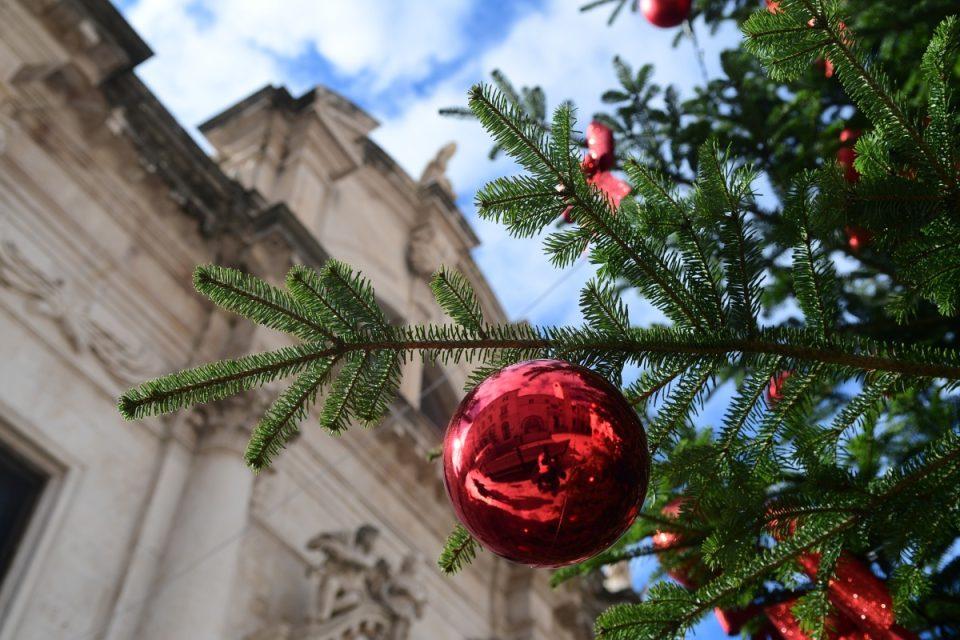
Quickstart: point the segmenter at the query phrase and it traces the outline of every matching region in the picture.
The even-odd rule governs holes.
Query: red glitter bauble
[[[650,461],[645,433],[634,410],[616,388],[599,375],[582,367],[556,360],[533,360],[509,366],[487,378],[465,397],[450,422],[444,439],[443,462],[445,485],[458,519],[485,548],[507,559],[534,566],[556,567],[588,559],[614,542],[633,523],[646,494]]]
[[[689,17],[691,6],[691,0],[641,0],[640,7],[641,11],[648,21],[656,26],[666,28],[676,27]]]

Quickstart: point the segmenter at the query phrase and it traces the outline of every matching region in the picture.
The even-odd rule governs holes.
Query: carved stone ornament
[[[193,430],[198,443],[198,451],[205,452],[222,449],[240,456],[247,446],[252,427],[266,410],[270,403],[269,395],[264,390],[252,390],[208,404],[202,404],[193,408],[187,421]]]
[[[93,297],[82,295],[73,281],[46,273],[25,255],[14,242],[0,230],[0,287],[13,291],[26,300],[25,308],[28,313],[39,315],[53,321],[73,350],[78,353],[90,353],[101,363],[110,377],[124,385],[155,376],[169,368],[158,356],[141,345],[134,345],[119,337],[92,317]]]
[[[320,554],[320,559],[307,569],[311,591],[307,616],[300,622],[281,621],[248,636],[246,640],[407,640],[414,621],[422,616],[426,598],[418,579],[418,571],[424,560],[416,555],[406,555],[398,568],[393,569],[388,561],[373,552],[380,531],[371,525],[364,525],[353,531],[323,532],[308,540],[307,549]]]
[[[435,182],[452,196],[454,192],[452,185],[446,174],[447,168],[450,160],[457,150],[457,146],[455,142],[450,142],[439,149],[435,156],[426,166],[419,180],[420,185],[425,186]]]
[[[408,262],[413,273],[424,278],[430,278],[442,263],[442,256],[436,247],[435,239],[437,234],[428,221],[413,229],[411,233],[408,248]]]

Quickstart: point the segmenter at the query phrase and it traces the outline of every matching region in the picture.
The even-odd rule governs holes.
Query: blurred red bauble
[[[689,17],[691,6],[691,0],[641,0],[640,5],[641,11],[648,21],[656,26],[664,28],[671,28],[679,25]]]
[[[608,171],[614,166],[614,144],[613,131],[605,125],[593,120],[586,129],[586,138],[588,150],[587,156],[584,160],[584,167],[585,173],[591,174],[596,171]],[[588,160],[592,161],[592,165],[588,171],[586,164]]]
[[[615,163],[614,143],[613,132],[608,126],[594,120],[588,125],[586,133],[587,147],[587,152],[581,163],[581,169],[588,182],[601,190],[615,208],[620,206],[621,201],[631,192],[631,187],[625,182],[616,177],[611,171]],[[574,222],[572,205],[565,208],[561,215],[564,223],[569,224]]]
[[[649,457],[646,436],[635,411],[616,388],[599,375],[587,369],[559,360],[533,360],[509,366],[487,378],[465,397],[450,422],[444,438],[443,463],[445,486],[458,519],[485,548],[507,559],[534,566],[555,567],[582,561],[611,545],[633,522],[646,494],[649,470]]]
[[[861,131],[854,129],[848,129],[846,128],[841,131],[839,139],[843,146],[837,151],[837,159],[844,171],[844,177],[847,182],[854,183],[859,181],[860,175],[854,165],[857,154],[855,148],[856,141],[861,135]]]
[[[778,402],[783,398],[783,386],[787,380],[792,375],[792,371],[786,370],[778,373],[772,376],[767,391],[767,398],[771,404]]]
[[[872,241],[874,235],[868,229],[855,225],[848,225],[843,228],[846,235],[849,248],[854,252],[858,252],[869,245]]]
[[[681,566],[668,569],[667,574],[680,585],[688,589],[696,589],[699,583],[691,574],[691,569],[695,568],[692,561],[689,566]],[[652,546],[658,550],[666,550],[683,544],[683,537],[678,533],[671,531],[658,531],[652,537]],[[669,502],[661,509],[661,513],[668,519],[674,520],[680,517],[683,506],[687,501],[683,496]]]
[[[777,14],[781,12],[780,5],[779,1],[775,0],[766,0],[766,7],[768,12],[772,14]]]

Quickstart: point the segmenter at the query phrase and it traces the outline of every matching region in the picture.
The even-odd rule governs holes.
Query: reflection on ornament
[[[645,496],[649,470],[649,457],[645,434],[635,411],[609,382],[588,369],[557,360],[535,360],[512,365],[490,376],[467,395],[451,420],[445,436],[443,462],[445,484],[456,515],[473,536],[492,552],[511,560],[535,566],[560,566],[584,560],[612,544],[633,522]]]

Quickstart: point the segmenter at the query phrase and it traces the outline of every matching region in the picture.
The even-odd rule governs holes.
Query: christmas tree
[[[543,247],[557,267],[567,267],[587,251],[597,277],[576,294],[587,323],[573,328],[488,324],[465,278],[441,268],[431,286],[453,323],[439,326],[397,326],[388,322],[367,279],[333,259],[320,272],[294,266],[283,289],[226,267],[198,266],[196,289],[227,310],[301,339],[301,345],[191,369],[144,383],[119,399],[120,413],[132,420],[220,399],[285,377],[293,380],[256,425],[245,458],[255,472],[267,468],[319,404],[320,427],[336,435],[354,423],[376,424],[389,408],[406,358],[476,362],[470,390],[516,363],[544,358],[587,367],[618,387],[638,417],[643,445],[629,449],[643,464],[621,493],[639,492],[642,509],[630,512],[627,532],[599,555],[556,571],[556,583],[641,555],[656,554],[674,581],[654,584],[641,603],[615,606],[597,619],[598,638],[681,638],[697,621],[715,611],[729,630],[773,638],[945,638],[960,635],[960,559],[953,550],[960,533],[960,350],[960,120],[951,95],[960,74],[960,26],[950,0],[926,0],[905,5],[849,0],[703,1],[680,9],[713,27],[729,19],[742,23],[743,48],[723,53],[723,77],[709,81],[689,100],[650,82],[651,70],[614,61],[620,85],[603,96],[614,112],[597,116],[589,131],[565,102],[548,119],[542,90],[515,90],[502,75],[469,91],[469,112],[519,166],[522,174],[495,180],[476,194],[477,211],[522,238],[547,233]],[[479,550],[471,532],[459,526],[440,555],[440,568],[454,573]],[[622,295],[628,289],[638,292],[666,316],[661,326],[631,326]],[[720,426],[697,425],[697,410],[724,383],[737,387]],[[571,480],[544,449],[534,463],[548,493]],[[676,24],[667,1],[645,0],[639,6],[654,24]],[[630,0],[601,0],[586,8],[613,6],[611,19],[623,19]],[[641,369],[636,379],[623,384],[627,367]]]

